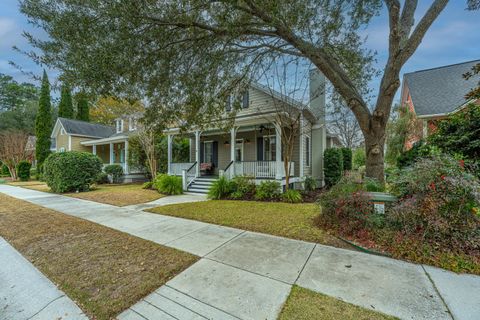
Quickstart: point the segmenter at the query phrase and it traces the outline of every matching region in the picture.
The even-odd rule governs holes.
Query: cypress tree
[[[62,85],[61,93],[61,97],[59,105],[58,115],[59,117],[72,119],[74,118],[74,114],[72,98],[70,89],[68,85],[64,84],[65,85]]]
[[[87,121],[88,123],[89,119],[89,107],[88,102],[86,98],[83,94],[80,94],[78,99],[77,108],[77,115],[76,119],[78,120]]]
[[[48,156],[50,152],[51,142],[50,137],[52,130],[52,115],[50,93],[50,86],[47,75],[44,69],[43,75],[38,110],[35,121],[36,147],[36,157],[38,164],[37,170],[41,171],[41,167],[43,163]]]

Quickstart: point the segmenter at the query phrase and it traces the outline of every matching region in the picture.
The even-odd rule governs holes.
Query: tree
[[[28,134],[24,132],[20,131],[14,131],[10,130],[8,131],[4,131],[0,133],[0,162],[7,166],[10,174],[13,180],[17,180],[17,172],[16,168],[19,162],[23,161],[28,159],[30,155],[26,148],[28,139]]]
[[[472,88],[466,95],[465,97],[467,100],[476,99],[480,99],[480,78],[479,80],[476,88]],[[474,65],[469,72],[466,73],[462,76],[467,80],[471,78],[471,77],[478,76],[480,77],[480,63],[479,63],[475,65]]]
[[[93,122],[106,124],[107,125],[111,125],[115,119],[125,115],[130,115],[136,112],[144,112],[145,109],[142,103],[138,100],[131,101],[124,99],[119,99],[112,96],[103,96],[98,99],[93,105],[90,109],[90,117]]]
[[[41,169],[43,163],[48,156],[50,152],[51,142],[50,136],[52,132],[52,116],[50,94],[50,86],[47,74],[44,69],[43,74],[41,88],[39,103],[39,106],[35,122],[36,148],[36,158],[38,166]]]
[[[49,33],[50,39],[44,42],[28,34],[30,43],[43,51],[41,61],[63,71],[65,77],[95,91],[121,93],[143,93],[153,106],[147,110],[147,116],[154,122],[170,123],[182,121],[190,126],[207,122],[219,115],[224,106],[221,102],[225,92],[241,82],[258,76],[259,64],[267,65],[275,58],[282,55],[299,57],[309,61],[325,75],[355,115],[364,136],[366,153],[366,175],[384,181],[384,148],[386,129],[394,97],[400,85],[399,75],[403,66],[417,49],[429,28],[447,5],[448,0],[434,0],[423,16],[419,16],[418,24],[414,20],[418,0],[405,0],[402,6],[399,0],[384,0],[389,20],[388,57],[380,83],[376,100],[371,110],[354,81],[357,66],[371,59],[372,53],[362,48],[362,39],[359,32],[381,8],[381,1],[344,1],[312,0],[295,1],[279,0],[209,1],[205,0],[146,2],[127,0],[121,3],[94,1],[84,2],[23,0],[20,10]],[[91,74],[102,74],[98,78]]]
[[[405,150],[405,145],[410,134],[418,134],[415,124],[415,116],[413,112],[411,112],[407,106],[400,107],[399,105],[394,108],[394,113],[391,120],[387,126],[387,147],[385,159],[387,163],[394,165],[397,161],[397,159]]]
[[[35,85],[27,83],[23,83],[19,84],[10,76],[0,73],[0,112],[7,111],[11,111],[22,107],[29,102],[38,100],[38,89]]]
[[[357,147],[363,140],[362,133],[359,124],[351,110],[343,104],[342,105],[341,100],[331,100],[327,110],[328,122],[328,130],[337,136],[342,144],[343,145],[351,149]]]
[[[73,119],[74,117],[74,112],[72,99],[70,87],[66,84],[63,84],[61,90],[61,94],[58,112],[58,117]]]
[[[89,122],[90,117],[89,116],[89,106],[88,102],[86,98],[83,94],[79,94],[77,102],[77,112],[76,119],[79,120]]]
[[[139,154],[141,153],[145,158],[145,163],[152,177],[152,181],[154,181],[156,177],[158,170],[157,150],[156,145],[156,135],[154,131],[149,128],[144,127],[146,126],[141,126],[141,128],[137,130],[136,134],[133,138],[137,143],[139,147],[137,153]],[[138,156],[137,159],[143,158],[142,156]]]

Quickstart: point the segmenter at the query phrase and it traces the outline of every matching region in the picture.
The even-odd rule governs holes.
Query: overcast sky
[[[417,51],[404,67],[402,73],[425,69],[472,60],[480,59],[480,11],[470,12],[465,10],[466,1],[460,0],[452,0],[438,20],[434,23]],[[13,50],[11,46],[15,45],[26,51],[30,49],[21,34],[25,30],[41,37],[46,36],[42,30],[35,29],[28,23],[26,18],[19,12],[17,0],[0,0],[0,72],[13,76],[18,81],[33,82],[28,77],[10,65],[8,61],[12,61],[26,69],[40,76],[42,68],[34,63],[25,56]],[[380,70],[385,63],[387,55],[388,20],[384,9],[380,16],[376,17],[363,33],[367,38],[367,47],[377,52],[378,66]],[[418,15],[423,14],[431,1],[421,0],[419,6]],[[47,70],[52,82],[58,73],[53,70]],[[375,79],[371,84],[372,88],[378,88],[379,79]]]

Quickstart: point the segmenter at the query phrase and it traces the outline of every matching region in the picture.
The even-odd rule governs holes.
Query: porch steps
[[[193,182],[188,186],[187,191],[190,192],[194,193],[207,194],[209,190],[212,185],[218,178],[216,177],[197,177],[199,178],[195,178]]]

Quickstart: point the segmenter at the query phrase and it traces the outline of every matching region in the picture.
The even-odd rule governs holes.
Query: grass
[[[114,185],[107,184],[103,185],[98,185],[88,192],[72,193],[66,193],[62,195],[88,200],[118,206],[124,206],[144,203],[159,199],[164,196],[155,190],[147,189],[142,189],[141,184],[116,184]],[[19,182],[10,182],[9,184],[39,191],[47,192],[51,192],[50,188],[43,182],[37,181],[29,181],[23,182],[17,181]]]
[[[347,303],[337,299],[302,288],[294,285],[291,292],[286,302],[278,319],[281,320],[308,320],[312,319],[321,320],[339,319],[346,320],[392,320],[397,318]]]
[[[176,204],[158,207],[147,210],[151,212],[173,216],[202,221],[210,223],[280,236],[301,240],[314,242],[341,247],[346,247],[345,243],[330,235],[323,230],[315,226],[313,222],[315,216],[317,216],[320,210],[318,205],[310,203],[306,204],[292,204],[276,202],[235,201],[231,200],[212,200],[212,201],[189,203]]]
[[[110,319],[156,289],[197,260],[195,256],[92,223],[0,194],[0,234],[83,309],[94,320]]]

